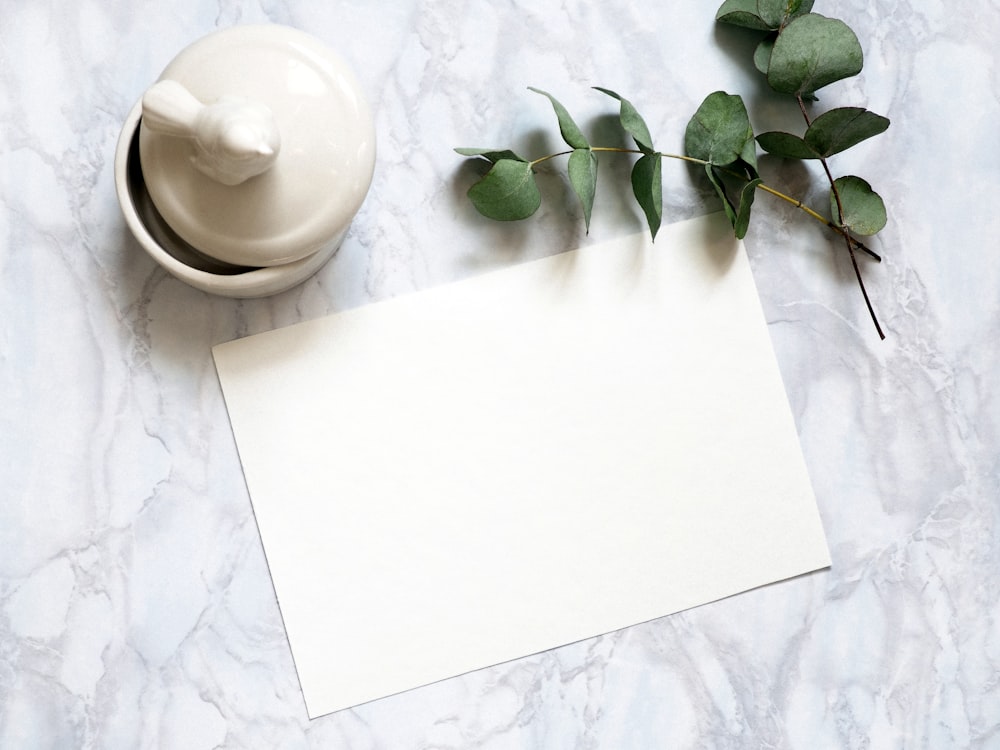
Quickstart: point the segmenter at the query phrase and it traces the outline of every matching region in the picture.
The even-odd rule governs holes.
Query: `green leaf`
[[[725,0],[715,16],[718,21],[756,30],[776,30],[792,18],[810,11],[813,5],[813,0]]]
[[[789,17],[793,17],[811,12],[812,8],[814,4],[813,0],[790,0],[787,4]]]
[[[764,22],[758,13],[757,0],[725,0],[715,16],[717,21],[729,24],[757,30],[770,30],[768,24]]]
[[[828,111],[815,119],[807,130],[803,138],[785,132],[766,132],[757,137],[757,142],[769,153],[785,158],[806,159],[825,158],[844,151],[861,142],[885,131],[890,123],[888,119],[862,108],[846,107]]]
[[[589,234],[589,226],[596,190],[596,179],[598,163],[596,154],[589,148],[580,148],[573,151],[569,158],[568,167],[569,180],[583,207],[586,229]]]
[[[862,108],[846,107],[828,111],[815,119],[805,134],[805,140],[820,156],[825,157],[844,151],[861,142],[885,131],[890,123],[888,119]]]
[[[599,87],[594,88],[599,91],[620,101],[620,119],[622,127],[632,137],[639,149],[648,154],[653,152],[652,139],[647,125],[632,103],[611,90]]]
[[[454,150],[461,155],[469,157],[481,157],[493,163],[503,159],[525,162],[528,161],[510,150],[490,149],[464,148],[455,148]]]
[[[809,12],[813,5],[812,0],[757,0],[757,12],[762,21],[772,29],[777,29],[795,17]]]
[[[750,155],[747,151],[748,141],[753,141],[753,134],[746,108],[741,97],[720,91],[711,94],[705,99],[689,122],[685,134],[685,151],[688,156],[709,162],[714,165],[725,166]]]
[[[729,196],[721,176],[714,165],[708,164],[705,168],[706,173],[712,185],[721,201],[725,212],[734,230],[735,236],[739,239],[743,239],[748,229],[751,210],[756,194],[757,187],[764,181],[757,176],[745,183],[741,189],[738,207]]]
[[[770,64],[770,60],[777,34],[772,34],[762,40],[756,48],[753,57],[754,64],[758,71],[766,76]]]
[[[751,178],[758,177],[756,142],[751,128],[748,132],[748,137],[740,156],[740,163]]]
[[[810,94],[822,87],[839,80],[855,75],[861,71],[863,66],[863,53],[855,33],[841,21],[810,13],[793,19],[781,32],[775,42],[770,59],[767,78],[772,88],[778,92],[796,95]]]
[[[733,205],[726,192],[723,184],[713,165],[709,164],[704,168],[714,189],[722,202],[724,210],[735,230],[738,217],[735,206]]]
[[[519,160],[499,159],[481,180],[474,184],[468,192],[468,196],[477,210],[486,217],[497,220],[508,221],[524,219],[531,215],[538,209],[541,199],[530,164]]]
[[[573,149],[585,149],[590,148],[590,144],[563,105],[550,94],[537,88],[529,87],[529,90],[547,97],[550,101],[557,116],[561,134],[565,142]]]
[[[837,223],[855,233],[867,236],[878,233],[887,223],[886,209],[882,199],[864,179],[854,176],[847,176],[836,179],[834,184],[843,208],[843,214]],[[831,189],[831,207],[833,216],[837,217],[839,212],[835,193]]]
[[[777,131],[771,131],[757,136],[757,141],[764,150],[773,155],[784,158],[799,159],[816,159],[821,156],[804,140],[798,136],[789,133]]]
[[[662,158],[656,154],[645,154],[636,161],[631,174],[631,180],[634,196],[645,215],[653,241],[661,225],[662,217]]]
[[[737,239],[743,239],[747,232],[749,224],[751,209],[757,191],[757,187],[764,181],[758,177],[746,183],[741,192],[739,207],[735,221],[733,222],[734,232]]]

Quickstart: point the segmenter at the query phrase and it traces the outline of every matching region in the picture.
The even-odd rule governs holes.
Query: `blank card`
[[[649,620],[829,565],[826,543],[745,252],[722,215],[713,215],[664,227],[653,245],[646,234],[629,236],[217,346],[213,354],[309,716],[314,717],[453,676]]]

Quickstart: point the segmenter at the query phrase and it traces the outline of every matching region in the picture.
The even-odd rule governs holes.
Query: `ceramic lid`
[[[293,262],[310,255],[342,235],[362,203],[372,180],[376,140],[370,111],[353,73],[339,57],[308,33],[280,25],[239,26],[211,34],[186,48],[167,67],[159,80],[143,98],[143,119],[140,129],[140,159],[145,181],[156,209],[179,236],[200,251],[219,260],[243,266],[271,266]]]

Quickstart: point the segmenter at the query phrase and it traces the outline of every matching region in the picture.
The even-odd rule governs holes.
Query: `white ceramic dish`
[[[265,170],[237,184],[223,184],[197,164],[202,144],[181,107],[175,128],[161,126],[160,111],[151,108],[150,91],[129,113],[119,138],[115,158],[115,185],[126,224],[144,250],[172,275],[205,292],[238,298],[268,296],[302,283],[324,265],[339,247],[371,184],[375,154],[374,125],[353,73],[331,52],[304,32],[277,25],[235,27],[209,35],[182,51],[166,69],[158,84],[175,82],[196,109],[234,98],[265,104],[282,130],[281,149]]]

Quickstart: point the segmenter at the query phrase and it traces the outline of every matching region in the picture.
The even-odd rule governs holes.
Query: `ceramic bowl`
[[[285,130],[283,148],[269,171],[235,186],[224,185],[194,169],[200,144],[196,137],[175,137],[156,128],[148,94],[134,106],[123,125],[115,156],[115,185],[124,220],[141,247],[173,276],[207,293],[240,298],[260,297],[280,293],[308,279],[330,259],[340,245],[370,186],[374,165],[374,126],[356,80],[340,59],[304,32],[276,25],[236,27],[209,35],[182,51],[165,70],[159,81],[179,81],[199,98],[190,100],[198,109],[231,99],[230,93],[268,103]]]

